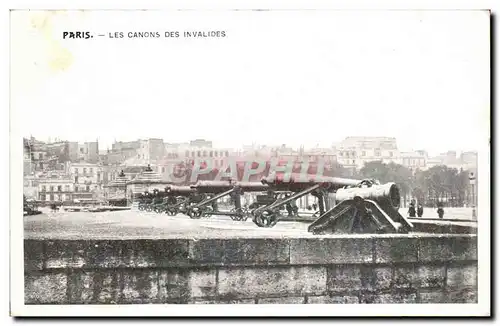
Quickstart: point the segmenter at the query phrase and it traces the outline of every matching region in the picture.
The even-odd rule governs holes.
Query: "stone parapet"
[[[25,304],[138,303],[242,303],[247,304],[304,303],[416,303],[477,302],[477,236],[472,234],[438,234],[432,235],[363,235],[323,236],[300,238],[202,239],[113,240],[25,240]]]

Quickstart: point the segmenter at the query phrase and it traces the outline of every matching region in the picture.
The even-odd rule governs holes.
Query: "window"
[[[376,149],[374,153],[375,153],[375,156],[381,156],[381,154],[380,149]]]
[[[54,187],[52,186],[50,186],[50,192],[53,192],[54,191]]]
[[[93,168],[89,168],[89,173],[93,174],[91,173],[93,173]]]
[[[229,152],[227,150],[225,153],[226,158],[227,157],[229,156]]]
[[[63,191],[62,190],[62,186],[60,184],[58,187],[57,185],[58,191],[59,192]]]
[[[352,164],[355,164],[355,160],[352,160]]]
[[[51,193],[49,197],[50,199],[50,201],[54,201],[54,194]]]
[[[219,152],[215,151],[215,157],[218,157],[218,153]]]
[[[39,153],[39,158],[40,160],[43,159],[43,153]]]
[[[86,174],[87,173],[87,169],[85,168],[83,168],[83,174]]]
[[[78,168],[74,168],[74,174],[78,174]]]
[[[209,156],[212,157],[213,157],[213,151],[210,151]]]
[[[197,151],[197,156],[200,157],[201,155],[201,151]]]
[[[88,184],[86,187],[86,191],[89,192],[90,191],[90,187]]]
[[[70,186],[69,185],[65,185],[65,191],[69,192],[70,190]]]
[[[46,190],[46,186],[44,185],[42,185],[42,192],[45,192]]]
[[[195,153],[193,150],[191,153],[191,157],[195,157]]]
[[[391,150],[389,153],[390,158],[391,157],[393,157],[393,153]]]
[[[189,157],[189,151],[186,151],[185,154],[186,157]]]
[[[366,151],[362,151],[362,156],[366,156]]]

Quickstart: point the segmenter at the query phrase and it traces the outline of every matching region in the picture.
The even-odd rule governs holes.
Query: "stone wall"
[[[388,235],[366,236],[360,235],[295,238],[212,239],[116,240],[25,240],[25,304],[140,303],[237,303],[258,304],[281,303],[404,303],[477,302],[477,254],[476,235]]]

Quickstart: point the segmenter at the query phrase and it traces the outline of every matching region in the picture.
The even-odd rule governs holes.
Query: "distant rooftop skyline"
[[[399,144],[397,137],[379,136],[370,137],[364,136],[346,136],[341,141],[333,142],[328,146],[303,146],[305,145],[293,146],[285,143],[283,144],[276,144],[274,141],[266,144],[262,143],[244,144],[234,147],[230,147],[220,146],[216,143],[206,138],[188,139],[178,142],[169,141],[168,139],[163,139],[164,144],[184,144],[188,145],[193,141],[206,140],[204,141],[212,142],[214,148],[221,148],[242,149],[247,146],[256,145],[254,146],[277,147],[284,145],[288,148],[299,149],[302,147],[305,149],[323,148],[327,148],[331,149],[342,144],[341,143],[348,138],[385,138],[389,139],[392,138],[396,140],[397,150],[401,152],[405,152],[426,151],[429,156],[438,156],[454,150],[459,157],[462,153],[473,152],[477,152],[477,149],[453,148],[445,149],[438,152],[432,152],[424,148],[402,148]],[[117,139],[108,144],[102,142],[99,138],[88,141],[84,141],[72,139],[63,139],[59,137],[49,137],[46,139],[42,139],[33,135],[31,135],[24,138],[34,137],[37,140],[45,142],[50,142],[62,141],[66,141],[82,143],[87,142],[92,142],[99,141],[99,151],[101,152],[112,149],[112,144],[122,142],[132,142],[140,140],[155,139],[159,139],[161,138],[143,137],[135,139],[129,139],[125,140]]]

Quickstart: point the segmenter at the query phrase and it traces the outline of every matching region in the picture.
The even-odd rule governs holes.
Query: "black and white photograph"
[[[490,212],[490,51],[491,11],[482,10],[11,10],[10,15],[10,171],[11,315],[16,316],[382,316],[488,316],[490,312]]]

